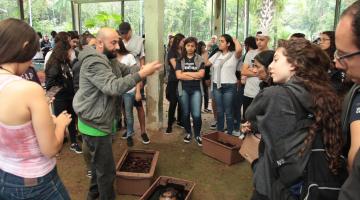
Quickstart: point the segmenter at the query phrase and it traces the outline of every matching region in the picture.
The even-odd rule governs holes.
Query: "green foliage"
[[[43,33],[44,34],[50,34],[51,30],[60,31],[67,31],[72,30],[71,4],[69,0],[31,0],[32,25],[35,30]],[[29,0],[24,0],[25,20],[30,22],[29,12],[30,12],[29,4]]]
[[[89,29],[97,27],[97,28],[106,27],[111,27],[115,28],[120,24],[121,20],[121,16],[115,13],[108,13],[104,11],[99,11],[94,17],[90,18],[85,21],[85,27]]]
[[[15,18],[19,18],[19,10],[16,3],[15,4],[13,0],[1,0],[0,9],[0,20],[7,18],[11,18],[9,17]]]

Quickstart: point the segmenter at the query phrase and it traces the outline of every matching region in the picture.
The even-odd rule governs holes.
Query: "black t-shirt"
[[[179,56],[177,52],[170,49],[169,53],[168,51],[167,61],[170,67],[168,68],[170,68],[168,77],[168,81],[178,81],[178,79],[176,77],[175,70],[171,64],[170,61],[173,58],[175,58],[177,63]]]
[[[352,103],[350,113],[349,123],[350,125],[353,121],[360,120],[360,94],[358,93],[355,97]]]
[[[194,56],[191,58],[185,57],[184,60],[185,60],[184,64],[184,68],[183,70],[182,69],[181,65],[181,61],[178,61],[176,66],[176,70],[181,70],[183,71],[183,72],[197,72],[201,69],[204,69],[204,63],[201,63],[200,67],[195,65],[195,56]],[[182,83],[182,87],[185,89],[200,89],[200,80],[183,80]]]

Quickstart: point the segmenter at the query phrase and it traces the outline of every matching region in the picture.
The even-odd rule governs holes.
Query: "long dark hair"
[[[246,38],[244,42],[245,48],[247,53],[248,50],[249,52],[249,48],[253,49],[257,49],[258,48],[256,42],[256,38],[252,36],[250,36]]]
[[[182,58],[185,58],[187,54],[186,47],[185,49],[186,44],[190,43],[194,43],[196,48],[198,47],[197,38],[193,37],[189,37],[185,39],[184,43],[184,47],[182,51]],[[196,53],[195,51],[194,53]]]
[[[69,34],[65,32],[59,32],[55,38],[56,43],[52,53],[46,65],[46,68],[51,67],[60,63],[62,63],[69,64],[70,62],[69,54],[68,51],[69,51],[71,47],[69,41]]]
[[[328,36],[330,40],[330,44],[329,48],[325,50],[325,51],[329,57],[332,62],[334,59],[334,52],[336,51],[335,38],[335,32],[333,31],[325,31],[320,34],[323,34]]]
[[[233,41],[232,37],[228,34],[224,34],[220,36],[223,37],[228,45],[229,42],[230,44],[228,47],[228,51],[235,51],[235,43]]]
[[[11,63],[23,63],[29,61],[34,57],[40,46],[39,42],[39,38],[37,34],[32,27],[23,21],[14,18],[10,18],[5,20],[0,21],[0,64]]]
[[[284,40],[279,44],[279,48],[283,48],[283,54],[287,57],[287,61],[295,67],[295,75],[303,85],[307,91],[309,91],[312,97],[315,120],[315,122],[310,126],[308,135],[304,142],[304,146],[300,153],[302,154],[306,148],[310,148],[316,134],[318,133],[322,135],[323,141],[328,159],[330,164],[329,167],[332,172],[336,174],[341,162],[340,157],[343,146],[343,139],[341,131],[341,124],[340,120],[341,108],[339,99],[332,87],[329,80],[326,69],[330,65],[330,61],[325,53],[321,48],[305,39],[294,39],[290,40]]]
[[[120,39],[118,43],[120,48],[117,50],[117,53],[121,55],[126,55],[130,53],[126,48],[122,40]]]
[[[199,41],[197,45],[196,53],[200,55],[202,55],[202,47],[206,47],[206,43],[205,45],[204,41]]]
[[[181,41],[182,40],[186,37],[182,34],[181,33],[177,33],[174,37],[173,43],[170,49],[170,50],[176,52],[177,54],[177,50]]]

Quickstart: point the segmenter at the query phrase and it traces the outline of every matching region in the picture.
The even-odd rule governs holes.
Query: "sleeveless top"
[[[47,174],[55,167],[56,163],[56,159],[47,157],[42,154],[34,131],[33,126],[31,120],[21,125],[7,125],[1,122],[0,123],[0,169],[11,174],[25,178],[34,178],[41,177]],[[0,75],[0,93],[4,87],[9,84],[16,81],[22,80],[22,78],[14,75]]]

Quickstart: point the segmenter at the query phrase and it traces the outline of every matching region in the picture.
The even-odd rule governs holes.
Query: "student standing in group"
[[[76,119],[76,115],[73,111],[72,102],[74,95],[73,77],[72,70],[70,66],[70,56],[71,48],[68,35],[64,32],[60,32],[56,37],[57,42],[54,49],[46,65],[45,73],[45,77],[46,89],[49,91],[53,87],[59,87],[62,89],[55,95],[55,99],[53,103],[54,110],[54,114],[56,115],[60,114],[63,110],[67,110],[68,113],[72,114],[72,118]],[[79,154],[82,153],[82,149],[78,144],[76,140],[77,131],[76,128],[76,120],[74,120],[69,124],[69,132],[71,144],[69,149]]]
[[[238,40],[234,38],[227,34],[225,34],[220,37],[219,42],[219,51],[210,58],[208,64],[212,65],[212,89],[213,97],[215,97],[217,114],[217,131],[224,131],[224,127],[225,117],[226,115],[227,130],[228,134],[232,134],[234,125],[232,108],[233,110],[233,101],[236,90],[237,79],[236,76],[236,66],[241,56],[242,51],[241,46]]]
[[[122,96],[123,100],[127,126],[126,127],[126,136],[128,148],[133,146],[133,138],[132,138],[135,132],[134,131],[134,120],[133,109],[135,101],[141,101],[141,92],[140,94],[141,83],[138,83],[135,87],[131,89],[124,94]],[[118,53],[117,58],[119,62],[125,65],[130,66],[135,66],[138,64],[137,63],[134,56],[126,49],[122,41],[120,39],[119,42],[119,50],[116,52]]]
[[[190,119],[190,113],[193,120],[193,126],[195,139],[198,145],[202,147],[202,142],[200,133],[202,124],[201,117],[201,106],[203,91],[202,83],[202,79],[205,73],[204,67],[204,63],[203,59],[200,55],[196,54],[197,43],[197,39],[193,37],[190,37],[184,40],[184,48],[182,56],[182,59],[177,62],[176,69],[176,76],[179,80],[178,88],[179,96],[179,100],[182,106],[183,121],[186,134],[184,138],[184,143],[189,143],[191,140],[193,131],[191,126]]]
[[[135,58],[138,66],[142,67],[145,63],[145,58],[144,39],[139,36],[134,34],[130,24],[128,22],[124,22],[119,25],[119,29],[118,31],[125,46],[125,47]],[[138,114],[138,118],[140,126],[141,132],[142,143],[146,144],[150,144],[150,140],[146,132],[145,123],[145,112],[144,107],[142,103],[142,99],[134,101],[134,105],[136,108]],[[144,81],[140,83],[142,95],[143,95]],[[125,132],[122,137],[123,139],[127,139],[126,135],[127,133]]]
[[[204,112],[209,113],[212,111],[209,108],[208,110],[209,102],[209,92],[208,90],[211,83],[210,78],[210,66],[205,66],[205,74],[202,80],[203,87],[204,93]],[[204,42],[202,41],[200,41],[197,46],[196,53],[202,57],[205,63],[208,59],[208,51],[206,50],[206,46]]]
[[[251,123],[253,130],[260,132],[263,143],[263,150],[254,168],[254,175],[253,180],[255,189],[253,195],[252,200],[280,199],[279,195],[287,194],[296,198],[310,190],[305,184],[305,189],[301,187],[307,180],[308,174],[304,175],[306,165],[300,164],[296,170],[288,170],[280,161],[286,162],[296,158],[282,157],[285,152],[296,143],[299,148],[290,150],[295,152],[290,156],[301,155],[304,159],[310,155],[314,144],[320,144],[324,151],[326,166],[319,176],[322,180],[329,178],[320,176],[325,174],[330,176],[343,173],[342,162],[343,137],[341,133],[340,114],[340,101],[331,86],[325,69],[330,65],[330,61],[320,48],[304,39],[297,39],[281,42],[269,67],[269,73],[276,86],[268,87],[260,91],[246,111],[246,117]],[[282,146],[286,142],[294,138],[298,139],[293,143]],[[283,180],[287,180],[288,176],[292,177],[291,184],[287,182],[281,185]],[[309,131],[296,131],[300,126],[306,127]],[[339,187],[338,182],[334,182],[333,187]],[[312,173],[316,173],[313,168],[308,168]],[[299,106],[302,110],[301,114],[297,108]],[[302,117],[306,115],[306,120]],[[336,193],[337,189],[332,191]]]
[[[268,50],[268,43],[270,39],[270,38],[266,32],[263,32],[259,31],[256,36],[256,43],[257,49],[250,49],[247,54],[244,61],[244,64],[241,71],[242,76],[246,76],[246,80],[244,89],[243,108],[243,113],[245,113],[247,109],[247,108],[251,103],[253,99],[258,93],[260,89],[259,86],[260,81],[256,74],[251,70],[254,59],[255,56],[260,52],[266,50]]]
[[[175,121],[175,112],[177,105],[178,105],[178,111],[177,116],[178,124],[183,127],[182,118],[182,112],[181,108],[180,103],[178,104],[178,80],[175,73],[176,65],[177,60],[181,58],[182,51],[184,43],[185,37],[183,34],[179,33],[174,36],[174,40],[172,45],[168,53],[168,58],[167,62],[169,62],[170,67],[169,72],[168,81],[166,89],[166,98],[169,102],[168,117],[168,123],[167,128],[165,134],[171,134],[172,132],[172,126]]]

